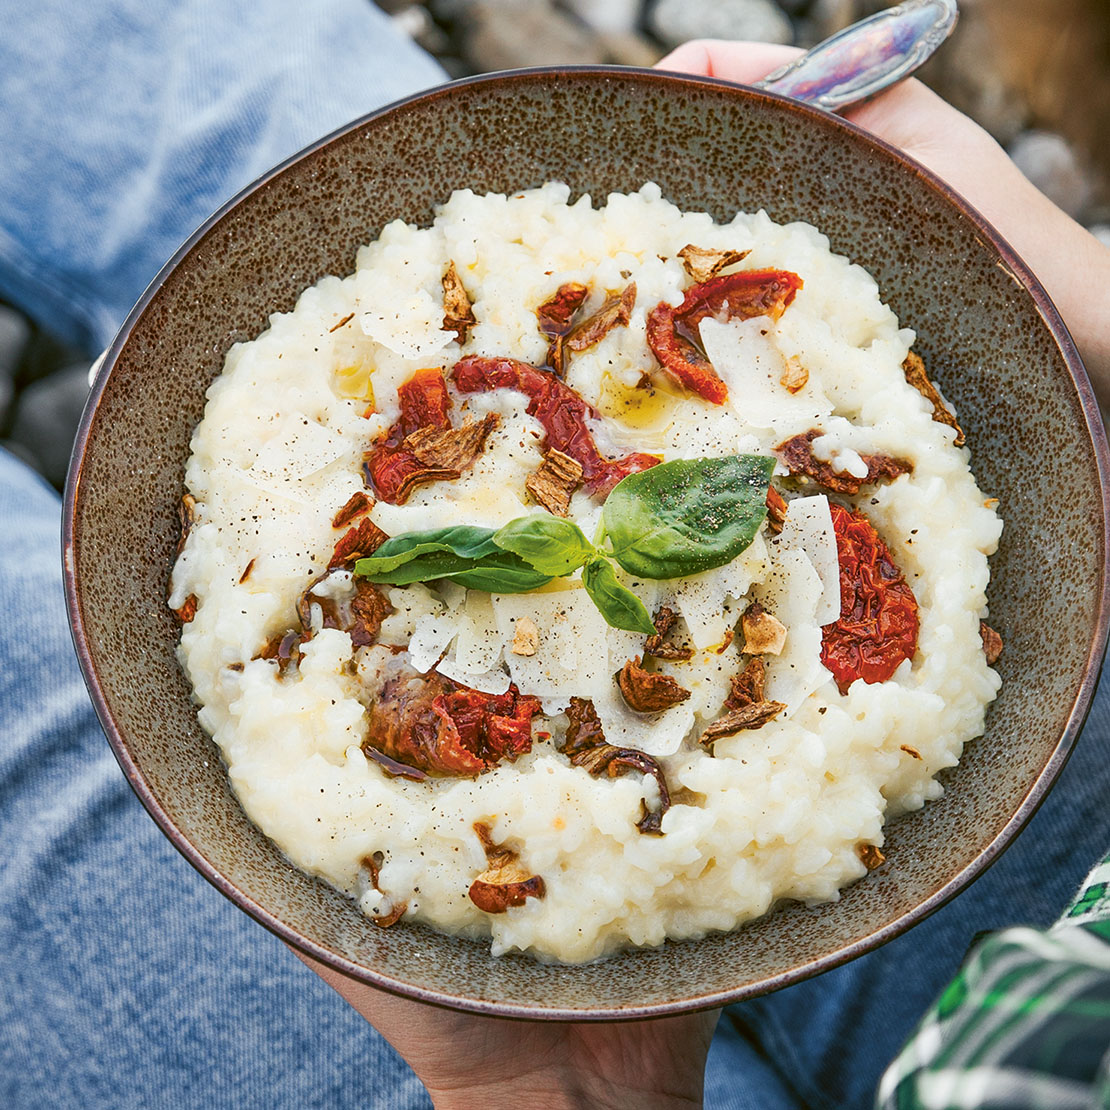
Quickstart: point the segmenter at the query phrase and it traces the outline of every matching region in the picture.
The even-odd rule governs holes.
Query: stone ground
[[[1026,174],[1059,204],[1110,244],[1110,147],[1103,137],[1110,132],[1110,7],[1105,0],[962,0],[960,29],[921,73],[938,92],[976,119],[1005,145]],[[750,39],[810,46],[870,13],[893,5],[887,0],[378,0],[378,4],[457,77],[508,68],[559,63],[607,63],[650,66],[681,41],[703,37]],[[59,488],[63,485],[71,445],[87,392],[88,358],[55,340],[0,302],[0,443],[23,457]]]

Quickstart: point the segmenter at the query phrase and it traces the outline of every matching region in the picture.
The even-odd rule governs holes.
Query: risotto
[[[1002,532],[994,501],[978,490],[958,423],[872,279],[808,224],[775,225],[763,212],[718,224],[705,214],[679,211],[651,184],[598,206],[555,183],[513,196],[455,193],[425,229],[394,222],[359,252],[353,275],[323,278],[254,340],[231,348],[190,446],[181,544],[168,599],[182,623],[179,657],[245,812],[294,864],[356,898],[372,927],[415,921],[548,960],[586,962],[620,949],[732,929],[786,899],[823,903],[883,861],[883,822],[942,794],[936,778],[983,729],[1000,641],[986,625],[988,562]]]

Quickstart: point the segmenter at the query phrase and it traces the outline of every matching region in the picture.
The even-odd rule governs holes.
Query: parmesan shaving
[[[783,717],[789,717],[796,711],[807,696],[829,679],[829,673],[820,661],[822,632],[815,616],[824,593],[821,579],[810,560],[799,550],[776,550],[770,575],[764,584],[755,591],[758,600],[784,624],[788,631],[781,655],[765,657],[767,676],[764,696],[769,700],[782,702],[788,705]]]
[[[838,620],[840,613],[840,593],[839,566],[836,541],[828,499],[824,494],[790,500],[782,530],[779,536],[771,540],[771,548],[776,551],[799,550],[806,556],[821,580],[822,594],[813,618],[819,626]]]
[[[654,757],[671,755],[678,751],[694,724],[695,713],[688,703],[682,703],[657,714],[638,713],[628,708],[614,683],[610,683],[593,699],[595,709],[602,724],[607,742],[620,747],[634,747]]]
[[[504,654],[512,680],[518,687],[542,698],[568,698],[605,684],[611,677],[607,637],[608,625],[583,588],[548,593],[491,595],[501,645],[511,645],[517,620],[528,617],[538,629],[538,643],[535,655],[521,656],[506,650]]]
[[[474,674],[482,674],[496,668],[500,662],[503,644],[497,625],[491,596],[481,591],[473,590],[467,592],[455,645],[455,658],[460,669]]]
[[[707,319],[701,322],[699,332],[708,358],[728,387],[730,405],[742,421],[751,426],[771,430],[784,437],[817,425],[832,411],[832,404],[810,374],[806,383],[793,392],[781,385],[788,368],[786,360],[776,344],[777,325],[766,316],[752,319],[723,322]]]
[[[408,649],[412,666],[422,674],[431,670],[456,637],[461,623],[458,616],[453,613],[443,616],[425,616],[418,620]]]
[[[725,606],[728,599],[741,599],[748,593],[754,583],[762,580],[769,567],[766,545],[761,534],[757,534],[751,545],[728,564],[677,581],[673,602],[685,621],[695,648],[702,650],[715,647],[723,643],[733,619],[726,617]]]
[[[510,676],[504,668],[498,667],[482,672],[475,672],[462,667],[457,660],[457,649],[439,663],[435,669],[441,675],[465,686],[485,693],[497,695],[504,694],[510,687]]]

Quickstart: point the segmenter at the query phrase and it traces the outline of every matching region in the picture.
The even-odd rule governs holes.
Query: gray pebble
[[[34,459],[34,467],[59,489],[64,483],[73,442],[88,393],[89,362],[84,362],[67,366],[32,383],[21,392],[15,404],[8,434],[11,441]]]
[[[1090,201],[1094,191],[1093,183],[1070,144],[1063,136],[1049,131],[1032,130],[1019,135],[1010,146],[1009,152],[1014,162],[1027,178],[1069,215],[1079,217]]]
[[[642,6],[640,0],[579,0],[564,0],[564,5],[584,22],[597,31],[605,33],[630,33],[639,26]]]
[[[819,41],[845,29],[863,15],[856,0],[814,0],[808,13]]]
[[[0,426],[4,422],[13,398],[17,373],[30,337],[30,326],[25,317],[15,310],[5,305],[0,304]]]
[[[1103,223],[1092,226],[1089,229],[1092,235],[1104,245],[1110,249],[1110,224]]]
[[[597,36],[575,18],[544,3],[523,3],[519,0],[482,0],[470,9],[465,41],[466,58],[478,72],[534,66],[569,63],[596,64],[604,61],[604,48]]]
[[[746,40],[779,43],[792,43],[794,39],[793,27],[789,18],[773,0],[717,0],[713,3],[693,3],[689,0],[658,0],[650,12],[650,29],[669,48],[693,39],[710,38],[733,40]]]

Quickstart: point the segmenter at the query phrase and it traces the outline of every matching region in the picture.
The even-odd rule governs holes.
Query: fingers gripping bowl
[[[1104,636],[1102,444],[1088,387],[1066,335],[1040,292],[1022,280],[1022,265],[957,201],[913,166],[847,126],[776,98],[658,74],[572,70],[479,80],[416,98],[333,137],[253,188],[194,238],[154,285],[117,340],[85,421],[67,501],[68,585],[77,641],[103,721],[136,790],[177,845],[217,886],[279,934],[334,965],[384,987],[466,1008],[531,1016],[633,1016],[692,1008],[771,989],[858,954],[920,919],[987,865],[1031,813],[1063,762],[1088,703]],[[491,959],[487,945],[406,924],[376,930],[348,899],[293,869],[239,809],[215,750],[201,729],[173,652],[177,631],[164,602],[188,441],[227,349],[264,331],[270,312],[290,310],[302,290],[326,274],[352,272],[356,250],[395,218],[425,226],[454,189],[513,193],[552,180],[565,180],[572,195],[633,191],[652,179],[677,206],[728,221],[737,210],[765,210],[775,222],[806,221],[828,235],[832,249],[868,269],[960,415],[981,487],[1001,498],[1007,531],[992,563],[991,622],[1006,638],[1002,692],[988,714],[984,739],[968,746],[956,773],[942,773],[946,796],[886,828],[887,864],[830,904],[809,908],[793,903],[735,932],[628,953],[574,969],[551,967],[514,954]],[[1053,573],[1066,552],[1069,575]],[[1035,627],[1018,615],[1038,612]]]

